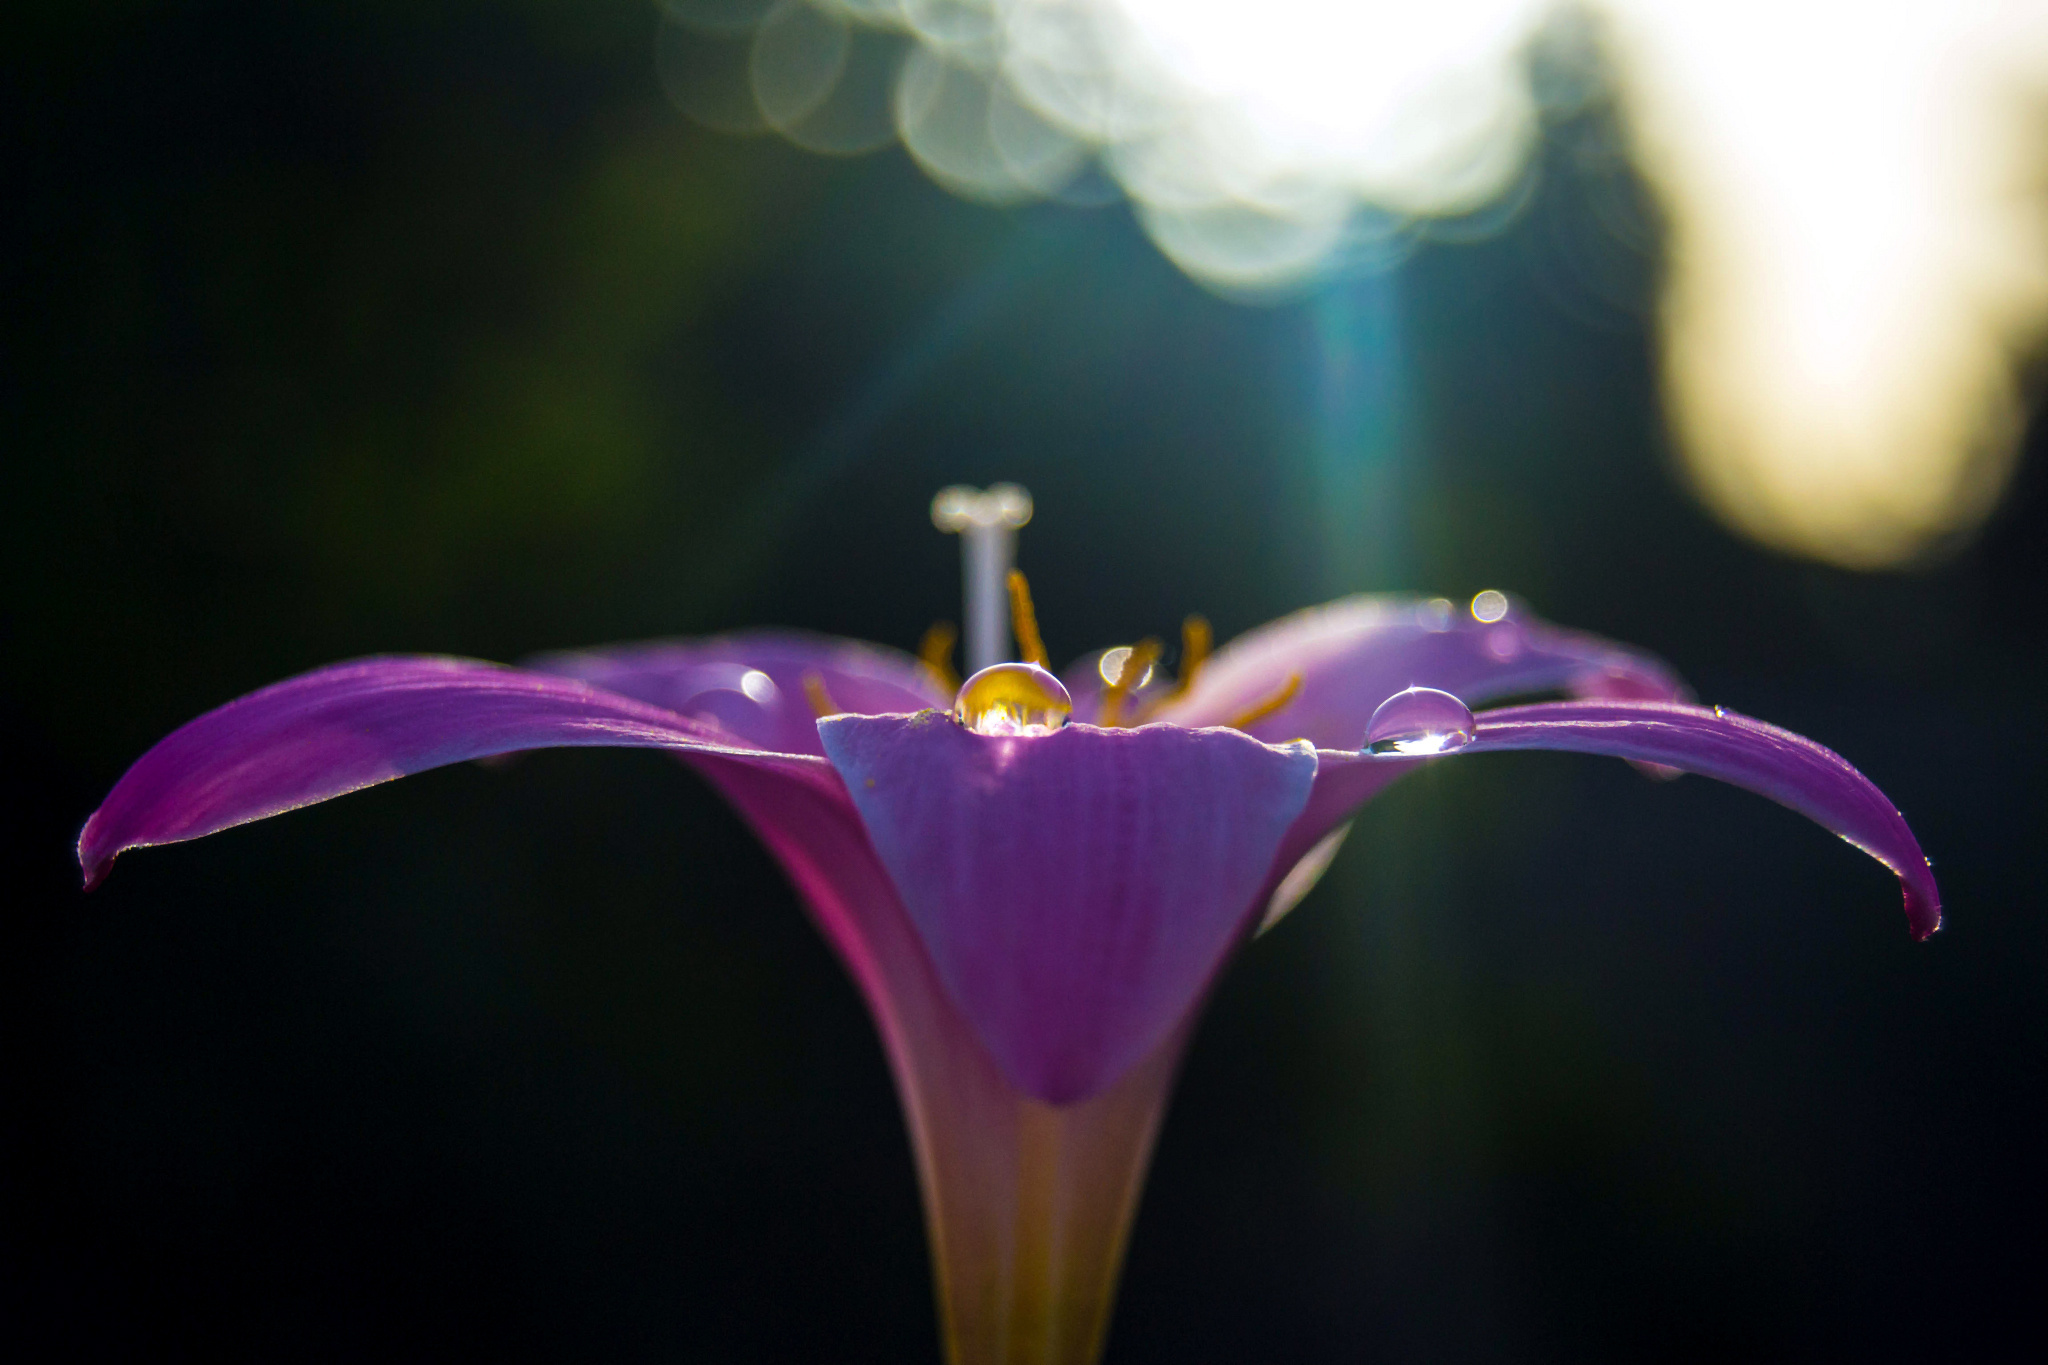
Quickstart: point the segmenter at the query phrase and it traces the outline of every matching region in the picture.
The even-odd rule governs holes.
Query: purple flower
[[[1769,796],[1850,840],[1900,876],[1910,928],[1923,938],[1939,925],[1938,891],[1913,835],[1882,793],[1830,750],[1763,722],[1691,704],[1670,671],[1643,654],[1546,624],[1490,592],[1462,611],[1447,602],[1358,597],[1301,612],[1246,635],[1204,662],[1206,635],[1191,628],[1180,680],[1159,679],[1150,642],[1086,660],[1062,684],[1029,665],[1006,664],[955,692],[928,663],[879,647],[795,633],[755,632],[542,657],[524,670],[449,658],[375,658],[316,670],[239,699],[180,728],[140,758],[87,823],[77,849],[89,886],[127,849],[190,839],[441,764],[549,746],[651,746],[676,751],[736,806],[780,861],[863,992],[885,1044],[916,1147],[951,1359],[1087,1363],[1100,1351],[1123,1239],[1175,1068],[1202,1000],[1231,953],[1306,894],[1359,806],[1403,774],[1436,757],[1535,747],[1617,755],[1657,771],[1699,772]],[[1575,698],[1473,713],[1466,705],[1545,690]],[[1036,654],[1036,628],[1020,613],[1017,635]]]

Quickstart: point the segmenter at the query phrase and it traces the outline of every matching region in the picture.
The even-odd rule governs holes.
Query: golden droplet
[[[1065,726],[1072,712],[1071,696],[1054,675],[1033,664],[1012,662],[993,665],[971,676],[958,692],[953,712],[954,721],[981,735],[1047,735]]]

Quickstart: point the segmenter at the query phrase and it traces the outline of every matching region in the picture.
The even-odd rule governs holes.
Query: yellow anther
[[[1021,571],[1013,569],[1008,574],[1007,582],[1011,605],[1012,628],[1024,661],[1042,668],[1049,668],[1049,660],[1040,635],[1027,580]]]
[[[1131,691],[1142,684],[1160,655],[1162,647],[1158,639],[1149,637],[1131,646],[1116,677],[1105,690],[1097,723],[1104,727],[1115,727],[1120,724],[1122,709]]]
[[[925,632],[918,649],[918,656],[939,686],[949,691],[958,689],[961,681],[952,665],[952,652],[958,636],[957,630],[949,621],[937,621]]]
[[[1209,622],[1200,614],[1192,614],[1185,618],[1182,628],[1182,646],[1178,680],[1170,696],[1177,697],[1186,693],[1192,686],[1199,671],[1211,654],[1213,646],[1213,633]]]
[[[808,672],[801,678],[805,695],[817,718],[822,719],[841,714],[843,710],[832,699],[820,674],[816,672]]]
[[[1228,722],[1227,727],[1243,730],[1277,713],[1293,699],[1302,685],[1302,677],[1298,672],[1290,675],[1286,683],[1274,694]]]

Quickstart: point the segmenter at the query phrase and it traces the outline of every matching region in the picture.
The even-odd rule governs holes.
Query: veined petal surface
[[[1452,692],[1470,705],[1513,695],[1561,689],[1585,696],[1678,700],[1688,693],[1674,672],[1654,657],[1595,636],[1555,627],[1512,603],[1499,618],[1485,622],[1443,600],[1356,596],[1290,614],[1233,640],[1205,664],[1188,693],[1158,709],[1151,718],[1189,726],[1226,724],[1279,694],[1297,674],[1301,685],[1284,707],[1247,727],[1251,735],[1275,742],[1299,736],[1326,750],[1357,749],[1374,710],[1388,697],[1412,685]]]
[[[1541,703],[1478,713],[1474,739],[1445,758],[1505,750],[1557,750],[1608,755],[1711,777],[1764,795],[1808,817],[1873,857],[1899,877],[1909,926],[1919,939],[1932,934],[1941,924],[1940,897],[1928,861],[1903,818],[1885,795],[1840,755],[1792,731],[1721,709],[1666,702],[1612,700]],[[1322,753],[1317,785],[1335,795],[1371,785],[1370,777],[1348,777],[1389,761],[1362,754]],[[1339,800],[1311,802],[1324,819],[1335,815]],[[1404,770],[1412,760],[1398,760]]]
[[[794,631],[755,630],[699,639],[656,641],[541,655],[526,662],[534,670],[577,678],[605,690],[711,722],[754,745],[779,752],[821,755],[808,679],[814,679],[834,707],[853,714],[905,713],[950,705],[953,699],[915,657],[885,647],[838,637]]]
[[[1267,746],[1235,731],[1157,725],[1121,731],[1076,724],[1046,736],[1002,738],[969,733],[938,712],[910,716],[831,718],[818,723],[826,754],[838,770],[948,992],[1017,1087],[1042,1101],[1069,1105],[1106,1089],[1184,1022],[1253,914],[1279,844],[1309,799],[1317,760],[1309,746]]]
[[[198,717],[159,742],[129,769],[85,826],[77,850],[89,886],[98,882],[120,851],[190,839],[426,769],[480,757],[545,747],[645,747],[727,753],[806,774],[809,781],[838,785],[822,760],[757,751],[712,726],[574,680],[474,661],[436,657],[383,657],[335,665],[280,682]]]

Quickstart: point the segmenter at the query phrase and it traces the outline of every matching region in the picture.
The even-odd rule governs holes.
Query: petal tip
[[[1925,942],[1943,927],[1944,919],[1939,900],[1931,893],[1918,893],[1909,885],[1903,892],[1904,905],[1912,934],[1916,941]]]
[[[77,848],[77,854],[82,876],[82,891],[89,893],[98,888],[105,880],[119,851],[111,853],[88,849],[87,836],[82,835]]]

